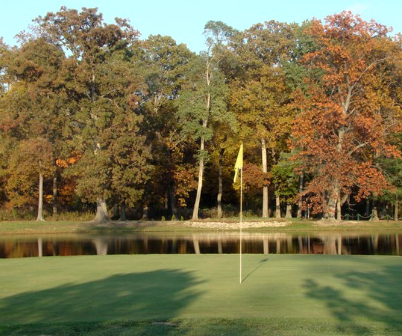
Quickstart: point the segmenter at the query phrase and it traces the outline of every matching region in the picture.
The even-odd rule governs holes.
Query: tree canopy
[[[249,210],[262,217],[280,216],[287,204],[287,216],[307,210],[319,218],[341,219],[347,205],[355,204],[357,212],[363,212],[382,195],[397,208],[400,185],[401,165],[402,43],[401,36],[390,36],[388,28],[374,21],[368,22],[348,11],[328,16],[325,21],[311,20],[299,25],[270,20],[239,31],[220,21],[207,21],[204,32],[206,49],[197,55],[169,36],[156,35],[140,40],[140,34],[127,20],[117,18],[114,23],[106,23],[96,8],[69,9],[61,6],[60,11],[36,18],[30,30],[20,33],[20,46],[7,46],[0,40],[0,207],[18,212],[38,209],[37,217],[39,221],[52,213],[86,209],[94,212],[95,220],[102,221],[111,217],[126,220],[126,210],[131,218],[199,218],[205,208],[216,208],[219,217],[238,203],[238,187],[232,184],[234,164],[240,142],[244,143],[245,192]]]

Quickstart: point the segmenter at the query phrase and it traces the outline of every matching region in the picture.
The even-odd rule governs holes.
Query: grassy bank
[[[243,255],[243,283],[239,285],[239,258],[235,255],[137,255],[133,256],[65,257],[13,259],[1,260],[0,293],[0,335],[219,335],[400,335],[402,331],[402,261],[401,257],[304,255]]]
[[[196,228],[187,226],[186,222],[176,221],[142,221],[112,222],[101,225],[86,221],[48,221],[44,222],[28,221],[10,221],[0,222],[0,235],[22,235],[45,234],[89,233],[114,233],[137,232],[179,232],[211,231],[228,230],[228,228],[222,229],[219,225],[215,228],[207,227],[203,228],[202,223],[228,223],[233,225],[233,230],[237,230],[238,219],[228,219],[218,220],[210,219],[203,221],[198,221],[199,224]],[[258,223],[262,219],[247,219],[246,217],[245,221],[251,221],[256,224],[256,228],[249,228],[245,230],[251,231],[298,232],[325,231],[384,231],[402,232],[402,222],[388,221],[344,221],[337,223],[325,223],[318,221],[311,221],[294,219],[287,221],[281,218],[280,222],[286,222],[287,226],[258,227]],[[273,219],[269,219],[264,222],[278,222]]]

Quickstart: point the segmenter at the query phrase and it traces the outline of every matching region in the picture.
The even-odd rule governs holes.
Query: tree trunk
[[[373,218],[371,218],[375,221],[379,221],[378,210],[377,204],[374,200],[373,202],[373,208],[372,212]]]
[[[202,187],[203,183],[204,161],[204,159],[202,155],[200,156],[199,167],[198,182],[196,198],[193,210],[192,220],[197,220],[198,218],[199,207],[201,198]],[[203,138],[201,138],[200,152],[202,153],[202,150],[203,152],[205,145],[204,141],[205,142]]]
[[[165,197],[164,208],[167,213],[169,210],[169,190],[166,190],[165,193]]]
[[[300,198],[298,206],[297,217],[297,218],[301,219],[302,217],[302,206],[303,206],[302,202],[302,198]],[[304,182],[304,174],[305,173],[301,172],[299,188],[299,194],[301,194],[303,190]]]
[[[386,207],[386,203],[384,200],[382,203],[381,215],[382,214],[381,218],[384,219],[385,219],[387,214]]]
[[[54,177],[53,180],[53,200],[52,204],[53,208],[53,215],[57,215],[58,211],[57,206],[57,188],[57,177]]]
[[[275,215],[276,213],[275,217],[277,218],[281,218],[280,200],[280,197],[278,196],[276,196],[276,208]]]
[[[262,216],[264,218],[268,218],[269,216],[268,210],[269,200],[269,193],[268,186],[263,186],[263,187]],[[268,172],[267,161],[267,151],[266,146],[265,139],[261,139],[261,147],[262,163],[263,173],[267,173]]]
[[[335,213],[336,215],[336,204],[337,198],[332,196],[328,199],[327,209],[324,215],[324,218],[331,220],[336,220]]]
[[[292,204],[288,202],[287,201],[286,208],[286,213],[285,218],[292,218]]]
[[[38,207],[38,213],[36,221],[45,221],[43,217],[43,175],[40,171],[39,176],[39,188]]]
[[[399,217],[398,219],[399,215],[399,205],[398,196],[396,193],[395,201],[394,216],[395,221],[398,221]]]
[[[338,192],[337,207],[336,213],[337,217],[336,217],[338,221],[341,221],[342,219],[341,214],[342,216],[341,211],[341,205],[340,192]]]
[[[340,204],[340,191],[338,186],[336,182],[333,185],[328,198],[327,205],[325,210],[324,217],[325,218],[329,220],[337,220],[336,216],[336,212],[339,204]],[[340,216],[338,214],[338,220]]]
[[[223,217],[222,204],[223,184],[222,183],[222,155],[223,155],[222,151],[220,151],[219,155],[219,159],[218,178],[218,186],[217,205],[217,216],[218,218],[222,218]]]
[[[365,202],[366,201],[365,215],[366,217],[370,216],[369,209],[370,211],[370,203],[369,199],[366,198]]]
[[[120,215],[119,220],[122,221],[126,221],[126,211],[125,202],[122,202],[120,205]]]
[[[148,214],[149,209],[147,205],[144,205],[143,208],[143,214],[141,220],[147,220],[149,219]]]
[[[200,158],[199,167],[198,182],[196,198],[193,210],[192,220],[198,220],[198,215],[202,189],[203,182],[204,162],[204,158],[203,154],[205,147],[205,140],[203,136],[201,136],[200,143]],[[210,63],[208,59],[206,66],[206,71],[205,76],[208,89],[211,85]],[[209,116],[211,108],[211,94],[208,90],[206,97],[206,101],[205,108],[207,116]],[[202,127],[206,129],[208,124],[208,117],[202,120]]]
[[[173,182],[168,184],[168,195],[169,205],[169,209],[171,216],[176,216],[177,214],[176,203],[174,187],[174,183]]]
[[[113,207],[113,214],[111,218],[114,219],[119,219],[120,217],[120,206],[117,204],[116,203]]]
[[[98,223],[107,222],[109,221],[109,219],[107,211],[107,207],[106,203],[104,199],[99,198],[97,201],[97,208],[96,215],[93,221]]]

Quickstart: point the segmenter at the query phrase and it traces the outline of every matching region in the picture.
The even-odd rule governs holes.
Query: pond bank
[[[0,222],[0,235],[22,235],[84,233],[115,233],[138,232],[177,232],[182,231],[186,232],[203,231],[221,231],[239,230],[240,225],[238,220],[234,219],[224,220],[205,219],[197,221],[128,221],[122,222],[116,221],[112,221],[105,223],[101,223],[77,221],[48,221],[42,222],[30,221]],[[245,219],[242,224],[242,229],[251,231],[298,232],[331,231],[341,232],[348,231],[385,231],[402,232],[402,222],[386,221],[345,221],[339,222],[311,221],[295,219],[288,220],[282,219],[278,220],[272,219],[267,220],[249,219]]]

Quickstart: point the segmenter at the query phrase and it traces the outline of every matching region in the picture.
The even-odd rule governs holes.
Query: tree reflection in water
[[[235,233],[206,233],[169,235],[163,234],[141,234],[126,236],[77,236],[7,237],[0,239],[0,258],[8,258],[56,256],[132,254],[239,254],[239,235]],[[284,233],[243,233],[242,243],[243,253],[256,254],[321,254],[344,255],[401,255],[400,246],[402,235],[398,234],[367,234],[363,235],[353,234],[346,235],[325,233],[312,235],[295,235]]]

